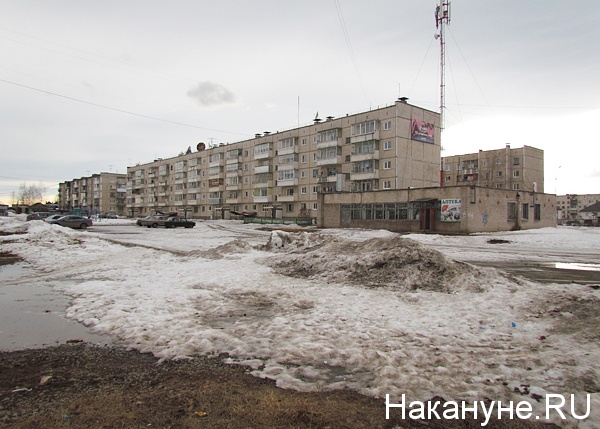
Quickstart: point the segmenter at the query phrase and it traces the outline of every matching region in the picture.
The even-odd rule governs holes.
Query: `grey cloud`
[[[237,101],[237,97],[232,91],[217,83],[206,81],[205,82],[201,82],[187,92],[188,96],[196,101],[201,107],[214,107],[227,104],[232,104]]]

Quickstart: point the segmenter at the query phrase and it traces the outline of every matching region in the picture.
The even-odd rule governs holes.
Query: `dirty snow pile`
[[[424,401],[435,396],[456,400],[529,401],[540,416],[545,406],[534,395],[592,393],[594,416],[578,427],[599,427],[600,395],[600,292],[587,286],[534,283],[456,262],[427,247],[388,232],[336,230],[292,233],[259,231],[258,227],[223,221],[201,222],[192,230],[140,229],[133,235],[103,235],[100,230],[80,232],[35,221],[25,224],[12,219],[0,220],[1,248],[26,258],[32,271],[21,283],[40,281],[74,298],[66,314],[98,331],[118,337],[124,344],[165,359],[228,353],[230,362],[251,366],[254,375],[275,379],[280,387],[307,390],[350,388],[368,395]]]
[[[449,259],[437,250],[430,249],[414,241],[396,236],[379,238],[371,238],[361,241],[350,240],[340,236],[328,237],[323,235],[306,233],[300,234],[292,234],[280,231],[274,231],[263,249],[286,251],[284,255],[267,259],[266,263],[274,268],[277,273],[294,277],[318,279],[330,282],[342,282],[368,287],[387,287],[402,291],[434,291],[447,293],[463,291],[481,292],[487,285],[486,270],[489,276],[490,270],[479,269],[471,265]]]

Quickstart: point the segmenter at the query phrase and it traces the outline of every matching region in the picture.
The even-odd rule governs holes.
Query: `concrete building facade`
[[[528,146],[520,148],[511,148],[509,144],[503,149],[483,151],[469,154],[450,156],[442,158],[441,186],[478,186],[517,191],[538,192],[544,193],[544,157],[543,150]]]
[[[83,213],[88,215],[109,214],[122,216],[126,215],[126,192],[127,174],[109,173],[105,172],[60,183],[58,196],[59,204],[59,210],[66,212],[74,212]]]
[[[449,234],[463,234],[477,232],[490,232],[539,228],[556,226],[556,196],[551,194],[517,191],[471,186],[454,186],[395,190],[361,194],[357,193],[350,194],[346,193],[323,195],[323,203],[318,224],[324,227],[342,227],[376,229],[385,229],[398,232],[435,232]]]
[[[197,144],[198,151],[167,159],[158,159],[150,163],[127,168],[127,203],[129,216],[143,216],[159,212],[186,212],[190,218],[227,218],[229,213],[256,212],[260,216],[275,216],[285,218],[316,217],[320,208],[319,195],[338,193],[370,193],[376,191],[439,186],[440,140],[439,114],[408,104],[406,99],[400,99],[390,106],[339,118],[329,117],[322,121],[317,119],[310,125],[275,133],[263,132],[248,140],[206,148],[203,143]]]
[[[568,194],[564,195],[557,195],[557,220],[559,224],[591,225],[595,224],[596,216],[593,212],[583,210],[595,204],[600,202],[600,194]]]

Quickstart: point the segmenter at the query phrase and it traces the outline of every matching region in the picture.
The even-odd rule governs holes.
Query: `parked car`
[[[43,220],[49,216],[50,216],[54,213],[48,212],[35,212],[27,215],[26,219],[27,221],[34,220]]]
[[[168,219],[164,216],[151,216],[147,219],[142,219],[141,221],[141,225],[150,228],[150,227],[155,228],[159,226],[164,226],[164,222]]]
[[[48,220],[47,223],[53,224],[57,224],[61,226],[65,226],[67,227],[85,229],[93,225],[92,220],[88,218],[82,216],[74,215],[68,215],[52,220]]]
[[[64,214],[56,214],[49,216],[44,219],[44,221],[49,222],[47,221],[55,220],[59,219],[65,216]]]
[[[143,226],[142,223],[142,221],[147,220],[152,218],[154,216],[149,216],[151,215],[147,216],[146,217],[137,219],[136,224],[138,226]]]
[[[193,221],[188,220],[177,217],[170,217],[164,222],[164,226],[167,228],[175,228],[177,227],[192,228],[197,224]]]

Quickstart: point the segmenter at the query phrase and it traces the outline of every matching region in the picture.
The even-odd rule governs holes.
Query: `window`
[[[513,202],[508,202],[507,205],[507,219],[508,221],[512,221],[516,220],[517,216],[517,203]]]
[[[391,161],[384,161],[383,164],[383,169],[391,169],[392,163]]]
[[[287,204],[286,206],[286,210],[288,213],[293,212],[294,212],[294,204]]]
[[[534,220],[539,221],[541,220],[541,208],[540,204],[534,204]]]
[[[301,145],[304,146],[307,144],[307,140],[306,138],[302,138],[301,141]]]
[[[318,192],[318,188],[317,186],[313,186],[312,189],[312,193],[316,193]]]
[[[520,177],[520,173],[517,169],[516,171],[513,171],[513,178],[517,178]]]
[[[318,175],[318,169],[313,169],[312,173],[312,177],[318,177],[319,173]]]
[[[517,157],[513,159],[513,165],[520,165],[520,159]]]
[[[301,163],[305,163],[307,162],[306,157],[306,155],[301,155]]]
[[[392,125],[391,121],[388,121],[384,122],[384,130],[391,130]]]
[[[301,194],[306,194],[307,192],[307,187],[301,187]]]
[[[351,126],[351,135],[355,136],[356,135],[362,135],[372,133],[374,132],[376,128],[375,125],[375,121],[369,121],[360,123]]]
[[[496,159],[496,165],[502,165],[502,160],[503,159],[500,158]]]
[[[385,141],[383,145],[383,149],[386,150],[391,150],[392,145],[391,141]]]
[[[306,176],[306,172],[307,171],[303,170],[301,172],[301,178],[305,178]]]
[[[528,203],[524,203],[523,205],[522,203],[522,219],[524,220],[528,220],[529,218],[529,205]]]
[[[520,185],[517,183],[515,184],[513,184],[513,190],[518,190],[520,189]]]
[[[451,176],[446,176],[445,178],[445,182],[448,183],[452,182],[451,181]]]
[[[318,205],[317,203],[313,203],[313,207],[312,208],[313,210],[317,210],[318,209]]]
[[[497,171],[496,173],[496,177],[502,177],[502,171]]]
[[[383,185],[383,189],[391,189],[391,181],[384,181]]]

